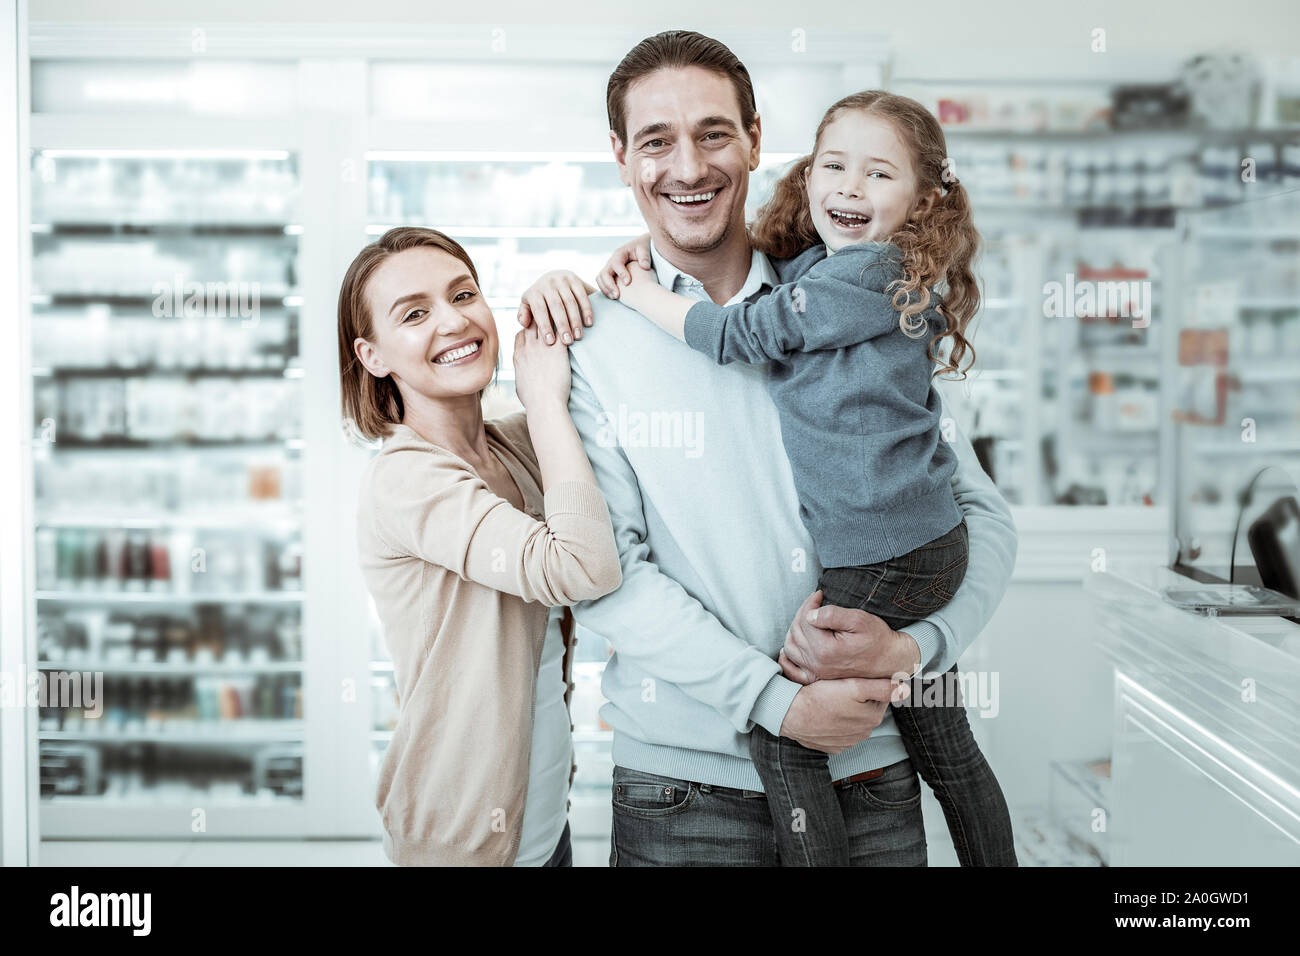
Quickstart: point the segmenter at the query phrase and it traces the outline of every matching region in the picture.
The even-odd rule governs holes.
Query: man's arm
[[[749,732],[754,722],[777,735],[800,685],[785,678],[776,662],[726,629],[715,616],[649,560],[644,511],[638,479],[622,449],[597,437],[607,432],[603,409],[582,372],[578,357],[571,352],[572,378],[569,409],[609,509],[622,570],[622,586],[604,597],[573,606],[577,622],[606,638],[617,653],[659,679],[669,681],[694,698],[716,709],[741,733]]]
[[[1008,505],[979,462],[972,446],[953,418],[954,439],[950,444],[957,457],[957,467],[951,478],[954,496],[965,517],[968,529],[969,555],[965,576],[954,597],[945,607],[906,629],[921,650],[921,671],[943,672],[949,669],[989,622],[1002,600],[1011,580],[1018,544],[1018,534]],[[949,420],[947,408],[942,406],[942,420]]]

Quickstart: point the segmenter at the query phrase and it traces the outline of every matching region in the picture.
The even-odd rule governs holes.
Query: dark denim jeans
[[[772,867],[782,865],[767,803],[762,793],[705,784],[651,774],[615,766],[612,791],[613,817],[610,866],[737,866]],[[920,782],[908,759],[886,767],[880,777],[833,789],[847,832],[851,866],[927,866],[924,826],[920,809]]]
[[[567,820],[564,829],[551,858],[542,867],[572,867],[572,852],[571,833],[569,824]]]
[[[956,665],[946,675],[930,680],[913,679],[909,700],[890,706],[911,762],[933,791],[944,812],[961,866],[1017,866],[1009,811],[996,778],[971,733],[957,682]],[[827,755],[755,726],[750,734],[751,754],[766,792],[782,860],[789,866],[840,866],[849,865],[849,833],[828,770]],[[868,566],[825,569],[819,582],[824,604],[863,609],[881,617],[892,628],[899,631],[948,604],[964,577],[968,555],[968,534],[964,519],[955,529],[903,556]]]

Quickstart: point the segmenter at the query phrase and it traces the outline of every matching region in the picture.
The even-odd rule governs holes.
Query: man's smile
[[[724,191],[725,187],[717,186],[706,190],[663,192],[659,193],[674,209],[689,215],[699,214],[710,209],[716,204],[717,197]]]

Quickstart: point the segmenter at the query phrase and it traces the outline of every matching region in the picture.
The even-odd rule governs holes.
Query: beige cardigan
[[[393,662],[400,707],[397,724],[380,770],[376,801],[385,831],[384,852],[398,865],[512,865],[519,847],[529,768],[535,687],[549,608],[599,597],[620,586],[621,570],[606,504],[595,484],[564,482],[541,492],[541,476],[522,412],[484,423],[488,444],[511,473],[523,497],[527,514],[493,493],[468,463],[402,425],[395,426],[362,478],[358,518],[358,542],[362,572],[379,614]],[[572,615],[565,611],[565,684],[571,690]]]

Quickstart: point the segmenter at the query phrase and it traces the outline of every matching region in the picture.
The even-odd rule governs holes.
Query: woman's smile
[[[445,367],[469,364],[477,360],[482,353],[482,338],[474,339],[460,342],[446,348],[435,355],[432,361],[436,365]]]

